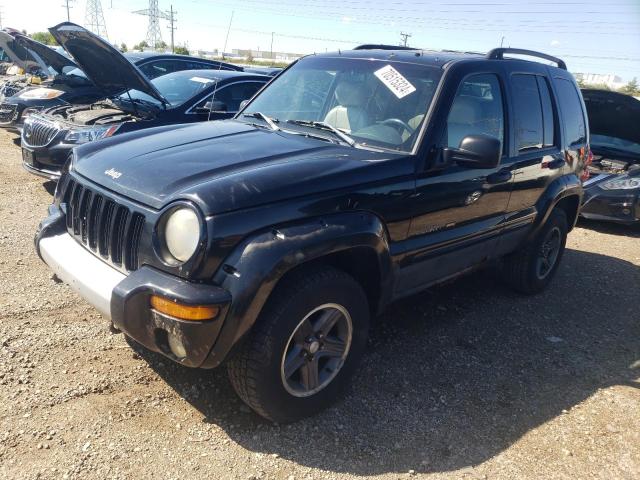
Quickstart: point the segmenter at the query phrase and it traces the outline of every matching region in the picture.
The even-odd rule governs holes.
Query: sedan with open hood
[[[168,74],[149,81],[145,76],[139,76],[135,88],[113,94],[108,98],[90,105],[54,107],[29,117],[25,122],[22,132],[22,143],[23,165],[29,172],[51,179],[57,179],[71,151],[75,146],[128,132],[162,126],[228,118],[232,116],[239,110],[241,102],[249,99],[269,81],[271,77],[240,72],[217,70],[187,70]],[[129,64],[131,71],[137,68]]]
[[[151,79],[174,71],[205,69],[219,69],[229,71],[243,71],[242,67],[216,61],[187,56],[149,52],[134,52],[122,54],[100,37],[73,23],[65,22],[48,30],[74,61],[50,48],[23,35],[15,33],[6,35],[5,39],[11,38],[11,45],[16,45],[36,59],[25,65],[25,69],[39,67],[45,74],[39,85],[34,85],[32,81],[28,83],[15,83],[0,99],[0,126],[19,131],[24,120],[32,113],[56,106],[88,104],[137,86],[136,76]],[[134,76],[129,75],[131,65],[138,67]]]
[[[589,168],[592,177],[584,183],[585,193],[581,213],[583,218],[609,221],[626,224],[640,223],[640,101],[631,96],[609,91],[584,89],[582,93],[588,113],[591,136],[591,149],[593,153],[593,160]]]

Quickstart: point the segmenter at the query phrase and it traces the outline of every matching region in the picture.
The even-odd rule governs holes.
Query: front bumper
[[[599,183],[590,185],[586,188],[580,215],[587,219],[608,221],[625,224],[632,224],[640,222],[640,190],[605,190],[599,187]]]
[[[110,320],[115,328],[151,350],[160,353],[185,366],[198,367],[204,363],[218,336],[231,300],[230,294],[220,287],[199,283],[192,283],[145,265],[127,276],[111,267],[76,241],[65,229],[63,216],[56,206],[51,206],[49,218],[42,222],[35,239],[36,248],[40,256],[56,275],[97,309],[102,315]],[[151,295],[159,295],[174,301],[192,305],[218,305],[221,311],[215,319],[206,321],[185,321],[159,313],[151,309],[149,299]],[[187,354],[183,357],[178,357],[173,353],[169,343],[170,336],[180,342]]]
[[[62,169],[75,145],[63,144],[57,144],[50,147],[33,147],[25,144],[23,138],[22,145],[23,168],[33,174],[56,181],[60,178]]]

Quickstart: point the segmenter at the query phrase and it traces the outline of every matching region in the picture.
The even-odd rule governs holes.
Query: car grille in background
[[[11,104],[0,104],[0,123],[10,123],[14,121],[17,109],[17,105]]]
[[[30,117],[23,126],[22,139],[27,146],[40,147],[48,145],[58,132],[59,128],[56,124],[45,119],[37,117]]]
[[[66,204],[66,221],[67,231],[86,247],[106,260],[114,266],[121,270],[130,271],[136,270],[139,266],[139,248],[140,240],[145,221],[144,215],[136,212],[131,212],[129,208],[119,204],[110,198],[92,190],[71,179],[69,179],[61,201]]]

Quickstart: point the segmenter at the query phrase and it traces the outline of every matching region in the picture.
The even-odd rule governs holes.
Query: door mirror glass
[[[502,147],[500,139],[487,135],[479,134],[465,136],[461,141],[458,148],[445,147],[443,150],[443,160],[448,164],[455,162],[459,165],[471,168],[494,168],[499,165]]]
[[[208,101],[203,105],[197,107],[196,110],[197,113],[203,113],[207,114],[211,112],[212,113],[225,113],[229,110],[227,106],[224,102],[217,100]]]
[[[244,108],[249,102],[248,98],[247,100],[243,100],[240,104],[239,108],[240,110],[244,109]]]

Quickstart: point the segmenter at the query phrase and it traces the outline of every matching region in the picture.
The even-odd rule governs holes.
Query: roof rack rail
[[[357,46],[352,50],[375,50],[373,49],[382,50],[419,50],[419,48],[410,47],[404,46],[399,46],[379,44],[365,44]]]
[[[562,60],[556,57],[539,52],[524,49],[512,48],[495,48],[487,53],[486,58],[491,59],[504,59],[504,54],[516,54],[529,56],[541,58],[552,62],[556,63],[558,67],[562,69],[567,70],[566,63]]]

